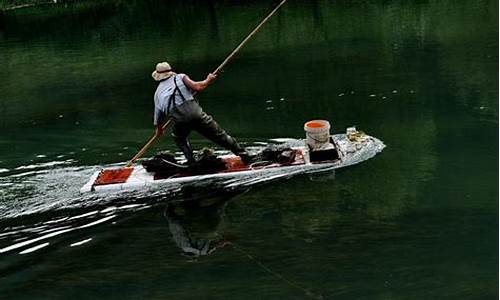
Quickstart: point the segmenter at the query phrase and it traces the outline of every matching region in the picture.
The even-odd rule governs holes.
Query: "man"
[[[176,74],[167,62],[161,62],[156,65],[156,69],[152,74],[153,80],[160,82],[154,95],[154,124],[156,127],[156,135],[161,136],[163,133],[162,126],[169,116],[174,122],[172,135],[176,144],[183,153],[187,160],[188,165],[195,162],[192,149],[188,140],[188,136],[193,129],[218,145],[233,152],[235,154],[241,157],[244,162],[248,162],[251,159],[245,149],[238,144],[236,140],[225,132],[214,120],[211,116],[206,114],[195,99],[193,93],[203,91],[211,82],[215,80],[216,75],[210,73],[204,81],[193,81],[185,74]]]

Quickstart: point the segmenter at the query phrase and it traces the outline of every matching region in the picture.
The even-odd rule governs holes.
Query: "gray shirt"
[[[154,95],[154,126],[158,125],[164,122],[169,113],[171,112],[174,107],[182,104],[186,101],[194,100],[193,94],[189,88],[184,84],[183,79],[186,75],[184,74],[175,74],[165,80],[161,81],[158,86]],[[175,91],[175,86],[174,79],[176,83],[178,88],[178,89],[174,96],[172,97]],[[170,111],[168,111],[170,101],[172,102],[170,105]],[[182,93],[182,96],[178,93]]]

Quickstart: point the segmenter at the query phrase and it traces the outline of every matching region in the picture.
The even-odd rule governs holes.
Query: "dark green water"
[[[199,97],[204,109],[240,141],[248,143],[279,137],[303,137],[302,123],[313,118],[329,119],[338,133],[353,125],[383,140],[388,147],[371,161],[311,180],[307,175],[256,187],[244,193],[212,196],[185,195],[175,200],[198,199],[184,204],[166,204],[170,199],[116,199],[103,205],[69,192],[79,188],[98,165],[121,162],[130,158],[152,133],[152,95],[156,85],[149,76],[157,61],[168,60],[177,70],[199,80],[212,70],[270,9],[274,3],[234,1],[121,1],[115,0],[37,6],[0,12],[0,249],[33,238],[100,219],[81,215],[115,205],[124,211],[107,222],[44,239],[37,244],[50,243],[36,252],[20,254],[26,247],[0,253],[0,299],[266,299],[498,299],[498,3],[494,1],[290,1],[224,71],[216,83]],[[195,258],[180,254],[188,236],[191,244],[212,253]],[[154,148],[176,150],[168,137]],[[192,139],[197,148],[208,144],[196,134]]]

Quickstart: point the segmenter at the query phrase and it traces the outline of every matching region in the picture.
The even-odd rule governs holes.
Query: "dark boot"
[[[187,161],[187,164],[191,164],[195,162],[196,162],[194,158],[193,152],[189,142],[187,139],[179,138],[174,137],[174,140],[179,149],[181,150],[185,157]]]
[[[248,164],[249,164],[255,159],[255,155],[250,155],[245,149],[245,148],[240,145],[235,139],[228,135],[227,136],[227,140],[229,145],[230,145],[229,149],[236,155],[240,157],[243,163]]]
[[[243,163],[248,165],[252,163],[255,160],[256,156],[254,155],[249,154],[247,151],[242,151],[244,152],[237,152],[234,154],[238,155],[241,159]]]

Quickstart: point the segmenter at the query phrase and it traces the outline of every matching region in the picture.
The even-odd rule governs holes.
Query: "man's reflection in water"
[[[225,194],[225,196],[211,197],[203,197],[198,194],[198,199],[203,199],[168,204],[165,213],[172,236],[178,247],[182,249],[183,254],[191,258],[195,258],[213,253],[216,249],[229,245],[234,249],[252,261],[264,271],[281,280],[292,287],[302,291],[307,297],[318,299],[323,299],[323,295],[311,291],[300,284],[286,278],[280,273],[273,270],[243,248],[233,242],[226,239],[223,232],[223,221],[225,212],[225,208],[229,200],[236,195],[233,192],[231,195]],[[246,191],[235,192],[239,194]]]
[[[230,244],[223,236],[221,230],[226,205],[231,197],[228,196],[209,199],[210,205],[206,204],[207,200],[201,200],[177,203],[168,205],[165,212],[171,234],[177,246],[182,249],[184,255],[191,257],[197,257],[211,254],[217,249]]]

